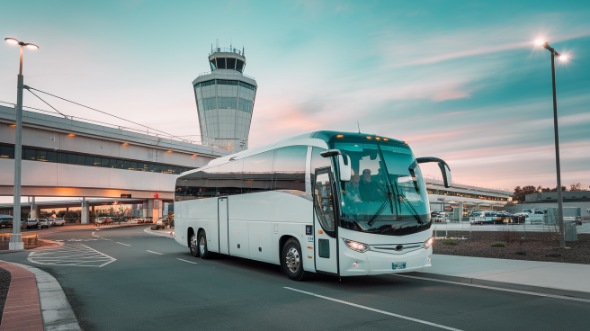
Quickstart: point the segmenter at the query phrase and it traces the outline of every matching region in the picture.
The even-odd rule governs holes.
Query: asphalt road
[[[1,254],[0,259],[32,265],[52,274],[62,286],[84,330],[373,330],[496,330],[500,329],[517,330],[582,330],[587,328],[588,302],[544,297],[391,275],[374,277],[337,278],[315,275],[302,282],[295,282],[282,275],[278,266],[227,257],[216,257],[210,260],[194,259],[187,250],[169,238],[154,236],[144,232],[146,225],[122,228],[51,229],[40,233],[43,238],[63,241],[64,246],[54,250]]]

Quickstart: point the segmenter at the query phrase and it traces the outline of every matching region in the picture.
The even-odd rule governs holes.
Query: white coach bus
[[[451,175],[449,167],[443,160],[434,157],[416,158],[407,144],[401,141],[369,134],[322,131],[318,131],[213,160],[207,166],[180,174],[176,182],[175,203],[175,240],[190,249],[191,255],[207,259],[213,252],[281,265],[284,272],[292,279],[300,280],[306,272],[326,273],[338,276],[369,275],[415,271],[430,266],[433,241],[428,198],[419,163],[438,162],[446,187],[450,187]]]

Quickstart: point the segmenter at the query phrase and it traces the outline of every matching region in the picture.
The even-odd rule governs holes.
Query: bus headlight
[[[355,251],[363,253],[367,251],[369,247],[368,246],[368,245],[358,242],[346,239],[344,239],[345,244],[351,249]]]
[[[423,243],[423,248],[426,248],[427,249],[431,247],[434,243],[434,237],[431,237],[424,242]]]

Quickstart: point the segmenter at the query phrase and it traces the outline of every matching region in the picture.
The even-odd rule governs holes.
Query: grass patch
[[[504,242],[495,242],[491,244],[491,247],[506,247],[506,243]]]
[[[454,239],[450,239],[446,238],[448,239],[439,240],[442,244],[449,245],[457,245],[458,243],[458,241]]]

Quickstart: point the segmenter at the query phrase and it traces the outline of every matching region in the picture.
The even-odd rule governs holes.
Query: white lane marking
[[[103,267],[117,260],[116,259],[82,244],[71,244],[59,248],[40,251],[35,251],[29,254],[27,258],[29,262],[42,265],[78,266],[93,267]]]
[[[156,252],[150,250],[146,250],[147,252],[158,255],[164,255],[162,253]]]
[[[195,264],[199,264],[198,263],[182,259],[181,258],[177,258],[178,260],[188,263],[197,265]]]
[[[545,293],[520,290],[489,286],[483,285],[473,284],[451,281],[447,280],[435,279],[424,277],[405,275],[398,274],[397,277],[402,277],[414,279],[430,281],[449,284],[464,286],[479,288],[484,289],[514,293],[534,296],[551,298],[556,299],[589,303],[590,303],[590,299],[579,298]]]
[[[115,242],[118,244],[129,247],[132,246],[130,244],[120,243],[122,242]]]
[[[419,323],[446,330],[461,331],[461,329],[454,328],[414,318],[385,311],[361,305],[337,299],[324,296],[310,292],[300,290],[288,287],[283,287],[286,289],[304,294],[310,295],[319,298],[359,308],[390,316]]]

